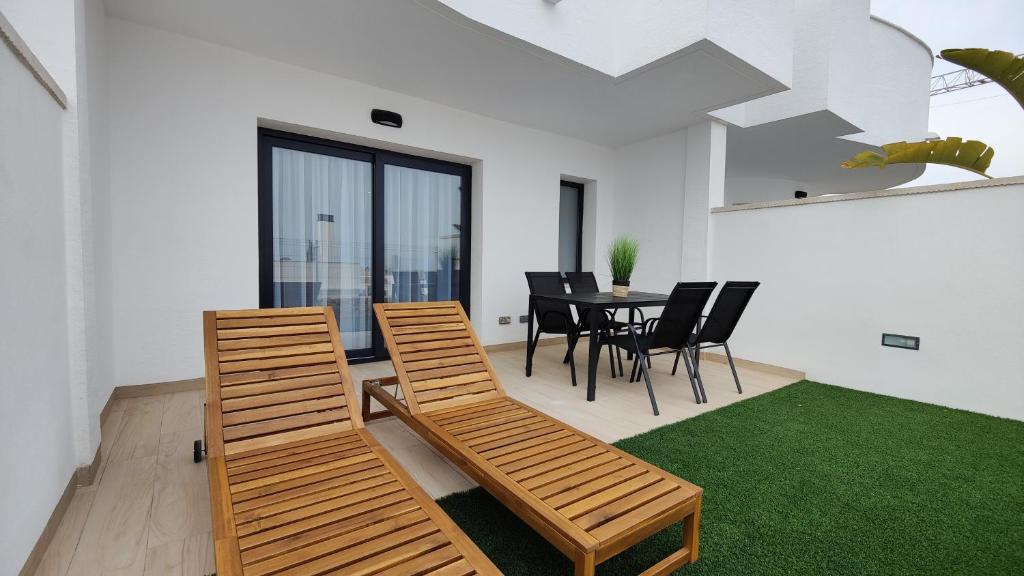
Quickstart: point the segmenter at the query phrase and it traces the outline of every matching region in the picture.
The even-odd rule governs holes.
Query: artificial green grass
[[[1024,568],[1024,423],[805,381],[616,443],[620,448],[704,488],[700,560],[676,574],[756,575],[761,574],[1019,574]],[[480,488],[441,499],[439,503],[506,575],[541,576],[573,573],[571,563]],[[661,532],[598,567],[598,574],[637,574],[678,548],[682,541],[678,525]]]

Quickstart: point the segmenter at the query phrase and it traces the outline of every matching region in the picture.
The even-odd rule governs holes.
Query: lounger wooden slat
[[[372,395],[575,563],[577,576],[592,575],[597,565],[666,527],[682,522],[682,546],[643,574],[664,575],[698,558],[698,538],[702,489],[571,427],[507,396],[459,302],[426,307],[420,304],[375,304],[375,313],[397,374],[392,378],[364,381],[364,394]],[[396,384],[403,390],[402,401],[387,392],[382,384]],[[473,367],[464,371],[446,369],[463,366]]]
[[[354,391],[332,308],[302,308],[211,312],[204,313],[204,340],[206,351],[206,437],[217,573],[221,576],[246,576],[321,574],[501,574],[367,431],[358,412],[354,410]],[[448,374],[429,370],[457,368],[458,359],[423,369],[424,381]],[[409,318],[435,317],[432,307]],[[442,387],[433,393],[443,400],[452,396]],[[492,390],[476,381],[465,386]],[[450,317],[455,308],[436,308]]]

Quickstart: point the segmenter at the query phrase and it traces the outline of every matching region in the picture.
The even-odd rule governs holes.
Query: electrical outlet
[[[524,323],[528,323],[529,317],[528,315],[520,315],[519,317],[519,321],[521,324]]]
[[[511,317],[509,316],[499,316],[498,321],[499,325],[507,325],[511,323]]]

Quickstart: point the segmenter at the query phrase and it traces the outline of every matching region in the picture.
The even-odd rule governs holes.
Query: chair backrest
[[[650,348],[665,348],[680,349],[685,345],[696,326],[705,306],[716,286],[717,282],[681,282],[676,284],[672,291],[655,328]]]
[[[397,303],[374,304],[374,311],[407,403],[410,413],[429,412],[505,396],[503,388],[460,303],[456,301],[442,302]]]
[[[721,289],[697,337],[697,343],[722,343],[729,339],[753,294],[760,282],[732,281],[727,281]]]
[[[572,293],[577,294],[596,293],[600,291],[596,278],[593,272],[566,272],[565,275]]]
[[[564,303],[538,300],[535,304],[535,311],[540,331],[551,333],[564,333],[569,329],[569,325],[572,321],[572,316],[569,305]],[[566,293],[561,278],[561,272],[525,272],[529,288],[531,294],[552,295],[562,295]]]
[[[328,307],[293,308],[210,311],[204,313],[204,339],[206,370],[208,455],[213,456],[231,455],[342,432],[363,426],[354,398],[354,390],[333,310]]]

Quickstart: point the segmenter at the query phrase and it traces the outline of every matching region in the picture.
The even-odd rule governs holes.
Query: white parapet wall
[[[711,269],[714,280],[759,280],[761,284],[731,342],[733,354],[747,359],[804,370],[811,380],[1015,419],[1024,419],[1024,229],[1015,215],[1024,214],[1024,177],[854,194],[802,201],[786,201],[717,209],[712,213]],[[918,351],[881,346],[883,332],[921,337]]]
[[[62,178],[63,146],[62,132],[67,96],[4,15],[0,11],[0,257],[5,269],[0,287],[0,323],[4,331],[0,346],[0,427],[4,435],[4,469],[0,476],[0,509],[5,517],[0,524],[0,574],[18,574],[75,470],[72,407],[69,397],[69,354],[66,306],[64,191]]]

